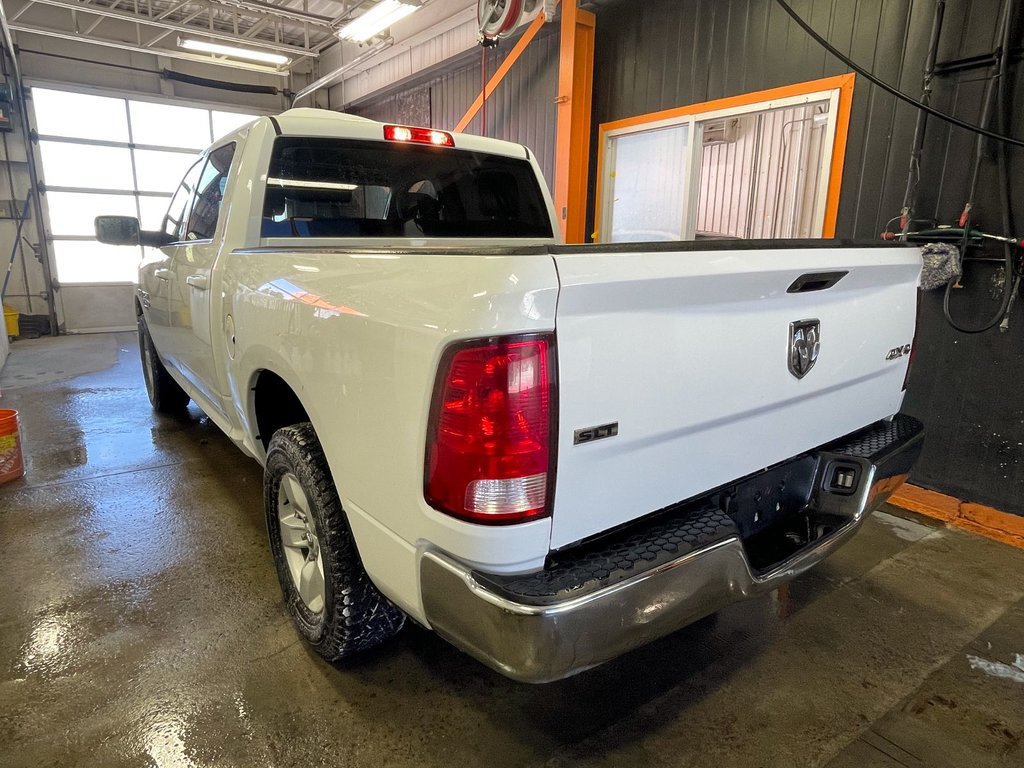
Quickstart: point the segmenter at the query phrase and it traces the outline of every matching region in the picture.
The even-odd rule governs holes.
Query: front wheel
[[[264,499],[270,544],[287,608],[300,632],[323,658],[332,661],[375,647],[396,634],[404,626],[405,615],[376,589],[364,569],[320,444],[311,424],[304,423],[279,429],[270,441],[264,477]]]
[[[149,400],[156,411],[163,413],[179,413],[187,407],[190,397],[173,378],[162,363],[153,343],[144,315],[139,314],[138,319],[138,335],[142,366]]]

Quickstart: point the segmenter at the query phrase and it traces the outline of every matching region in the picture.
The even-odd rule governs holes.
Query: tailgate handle
[[[787,288],[787,293],[798,293],[825,290],[832,287],[848,274],[848,271],[835,271],[833,272],[826,272],[808,273],[800,276]]]

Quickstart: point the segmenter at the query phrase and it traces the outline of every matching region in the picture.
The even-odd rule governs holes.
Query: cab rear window
[[[428,145],[297,137],[278,137],[275,141],[266,187],[261,230],[262,237],[411,237],[467,238],[476,237],[544,238],[553,236],[547,209],[532,166],[525,160]]]

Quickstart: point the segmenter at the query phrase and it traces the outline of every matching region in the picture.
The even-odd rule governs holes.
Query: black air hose
[[[1002,301],[998,310],[991,320],[977,328],[969,328],[959,324],[951,317],[950,302],[954,282],[947,283],[943,301],[943,310],[945,318],[954,329],[967,334],[983,333],[999,324],[1008,311],[1017,284],[1014,273],[1014,252],[1010,244],[1004,242],[1004,280]],[[1012,33],[1011,25],[1018,0],[1006,0],[1000,29],[1001,47],[998,67],[996,96],[998,100],[998,113],[1001,129],[1010,122],[1007,102],[1009,98],[1008,65]],[[1002,212],[1003,233],[1013,232],[1006,148],[1001,142],[996,150]],[[971,225],[971,204],[975,193],[984,146],[984,136],[978,135],[968,206],[965,210],[965,220],[960,223],[965,232],[961,244],[961,259],[969,244]],[[987,125],[990,115],[992,90],[990,81],[986,90],[981,123],[983,127]]]

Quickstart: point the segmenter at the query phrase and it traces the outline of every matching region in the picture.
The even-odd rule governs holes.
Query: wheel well
[[[143,316],[143,310],[140,302],[137,298],[134,302],[135,313],[137,318]]]
[[[257,433],[256,438],[262,442],[264,449],[268,447],[271,438],[278,429],[295,424],[310,421],[309,416],[298,398],[288,384],[277,375],[269,371],[261,371],[253,388],[253,404]]]

